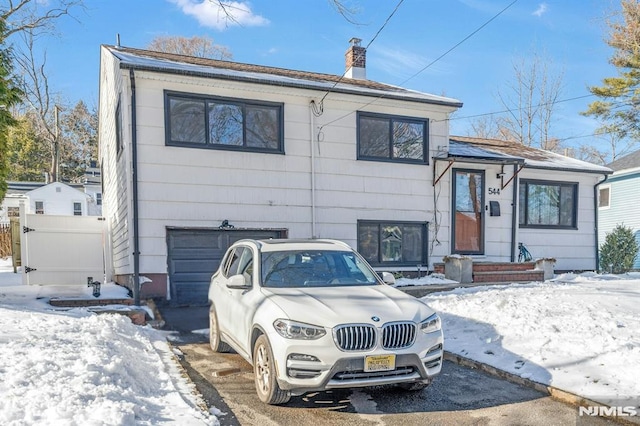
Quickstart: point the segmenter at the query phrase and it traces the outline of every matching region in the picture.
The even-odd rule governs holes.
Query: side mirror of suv
[[[390,285],[394,285],[396,281],[395,282],[395,277],[389,272],[382,272],[381,275],[381,277],[384,283]]]
[[[236,275],[234,275],[230,277],[226,285],[228,288],[233,289],[247,289],[251,288],[251,284],[246,282],[244,275],[240,274]]]

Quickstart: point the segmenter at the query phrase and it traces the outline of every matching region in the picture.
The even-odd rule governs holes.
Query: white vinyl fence
[[[94,216],[66,216],[31,214],[26,214],[21,208],[21,251],[23,271],[23,285],[62,285],[87,286],[89,276],[92,281],[97,281],[104,284],[105,274],[104,240],[106,235],[106,223],[103,218]]]

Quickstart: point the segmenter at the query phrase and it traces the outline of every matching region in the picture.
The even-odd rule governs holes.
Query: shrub
[[[624,273],[629,271],[633,266],[634,262],[639,250],[638,242],[636,240],[632,229],[618,224],[611,232],[607,234],[605,240],[600,249],[600,266],[602,270],[608,271],[614,273]]]

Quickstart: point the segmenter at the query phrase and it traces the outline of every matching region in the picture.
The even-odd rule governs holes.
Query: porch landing
[[[535,262],[474,262],[472,264],[472,283],[504,283],[521,282],[544,281],[544,270],[536,269]],[[445,263],[435,263],[433,272],[445,274]]]

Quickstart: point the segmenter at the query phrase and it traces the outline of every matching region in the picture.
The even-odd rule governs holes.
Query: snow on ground
[[[419,278],[400,278],[396,280],[394,287],[417,286],[434,285],[453,284],[457,282],[445,278],[443,274],[437,274],[435,273],[430,275],[426,275]]]
[[[48,287],[22,286],[20,274],[13,274],[9,262],[0,260],[0,420],[0,424],[129,425],[191,425],[218,424],[216,408],[204,414],[191,386],[180,374],[164,334],[149,327],[134,326],[126,316],[93,313],[87,309],[54,309],[47,302],[53,295],[91,297],[91,288]],[[466,288],[431,294],[422,298],[442,315],[446,350],[496,367],[500,369],[610,405],[638,405],[640,380],[640,273],[621,276],[589,274],[565,274],[547,282]],[[399,279],[397,286],[445,284],[452,282],[434,275],[417,279]],[[102,298],[126,297],[124,288],[111,284],[102,285]]]
[[[619,406],[638,405],[640,399],[640,274],[628,274],[624,276],[602,275],[589,273],[580,275],[566,274],[543,283],[517,284],[467,288],[427,295],[422,299],[442,315],[446,350],[491,365],[502,370],[606,404]]]
[[[83,296],[91,298],[91,288],[22,286],[20,274],[14,274],[8,260],[0,260],[0,384],[0,425],[46,424],[71,425],[219,425],[216,417],[199,409],[201,402],[195,395],[193,388],[182,376],[164,334],[149,327],[134,326],[125,315],[96,314],[85,308],[54,309],[47,302],[52,295],[68,297]],[[120,298],[128,296],[125,289],[113,284],[102,285],[101,298]]]

